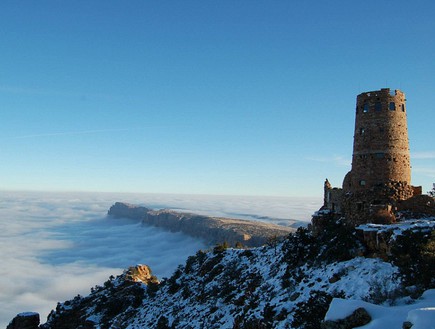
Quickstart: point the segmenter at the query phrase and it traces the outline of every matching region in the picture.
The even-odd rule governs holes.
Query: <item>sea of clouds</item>
[[[321,206],[321,198],[298,198],[178,195],[150,194],[69,193],[21,192],[0,192],[0,327],[6,327],[7,323],[18,313],[26,311],[40,312],[42,324],[51,309],[55,308],[58,301],[70,299],[78,294],[85,295],[89,293],[91,287],[102,284],[111,275],[118,275],[129,266],[139,264],[147,264],[159,278],[170,276],[179,264],[183,263],[188,256],[195,254],[197,250],[209,248],[207,241],[202,241],[177,233],[170,233],[158,228],[143,226],[140,222],[133,220],[108,218],[106,214],[111,205],[117,201],[139,204],[155,209],[168,208],[207,215],[250,219],[273,222],[282,225],[292,225],[294,220],[309,221],[311,214]]]

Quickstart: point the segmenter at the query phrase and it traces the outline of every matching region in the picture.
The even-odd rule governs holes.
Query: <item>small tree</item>
[[[429,196],[434,197],[435,197],[435,183],[433,183],[433,187],[432,190],[431,190],[427,192]]]
[[[223,253],[227,248],[228,250],[229,246],[228,242],[224,241],[223,243],[220,243],[215,246],[213,250],[214,254],[216,254]]]
[[[274,254],[276,257],[277,251],[277,244],[278,244],[280,239],[279,239],[277,235],[276,234],[268,238],[267,241],[267,245],[274,248]]]
[[[310,296],[308,300],[297,304],[293,320],[291,324],[293,328],[316,329],[320,328],[321,322],[324,318],[331,302],[333,297],[326,292],[317,290],[312,290]]]

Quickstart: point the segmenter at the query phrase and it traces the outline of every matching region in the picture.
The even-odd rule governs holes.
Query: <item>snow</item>
[[[389,231],[393,231],[394,235],[392,237],[394,240],[395,236],[402,234],[402,232],[410,230],[419,230],[426,229],[429,231],[435,229],[435,217],[420,219],[414,219],[406,220],[393,224],[387,224],[389,225],[381,224],[370,224],[372,223],[360,225],[356,228],[363,231],[376,231],[380,232]]]
[[[87,316],[86,321],[87,321],[91,322],[95,324],[98,324],[101,320],[101,316],[97,315],[92,315],[88,317]]]
[[[287,328],[293,317],[292,311],[298,303],[306,301],[310,298],[310,293],[315,290],[323,290],[333,295],[342,291],[347,298],[353,298],[354,306],[345,308],[340,306],[337,308],[348,310],[338,317],[345,317],[351,313],[363,303],[367,308],[373,305],[355,299],[362,299],[369,300],[371,295],[377,293],[385,296],[387,301],[390,293],[400,288],[400,280],[395,278],[399,271],[395,266],[382,260],[359,257],[347,261],[337,262],[316,267],[305,265],[300,268],[304,275],[304,280],[292,283],[292,287],[283,289],[282,284],[282,278],[287,264],[280,262],[281,255],[279,246],[276,255],[273,248],[262,248],[250,249],[252,257],[243,256],[244,250],[228,249],[219,264],[223,266],[224,271],[236,264],[242,278],[246,278],[254,273],[260,277],[262,281],[258,288],[252,291],[257,301],[258,305],[249,310],[248,314],[244,314],[231,303],[226,303],[221,299],[211,299],[199,303],[182,298],[181,291],[174,295],[162,294],[160,290],[156,299],[148,301],[128,328],[132,329],[140,328],[147,324],[155,322],[163,309],[168,310],[165,315],[171,322],[174,318],[174,313],[168,311],[177,304],[177,316],[183,319],[177,326],[181,328],[233,328],[234,320],[237,315],[243,315],[247,317],[262,318],[264,310],[267,304],[274,308],[277,314],[290,311],[287,318],[273,324],[275,329]],[[222,271],[210,283],[205,283],[203,278],[192,275],[184,275],[184,280],[189,286],[189,291],[194,292],[202,291],[205,295],[216,289],[222,288],[228,282],[228,278]],[[379,310],[374,308],[372,312],[384,313],[390,308],[382,305]],[[242,288],[237,296],[232,300],[236,300],[246,292],[246,288]],[[334,303],[346,305],[341,299],[335,299]],[[296,300],[289,300],[290,295],[297,295]],[[213,307],[218,309],[214,314],[210,314]],[[328,281],[333,277],[337,278],[335,282]],[[199,323],[196,319],[203,319],[203,324]],[[212,257],[211,253],[206,257]]]
[[[408,313],[407,321],[411,322],[414,326],[411,328],[418,329],[430,329],[435,328],[435,307],[430,307],[426,308],[422,308],[413,310]]]
[[[33,312],[22,312],[20,313],[16,316],[25,317],[29,317],[37,315],[39,315],[39,313]]]
[[[422,296],[416,303],[407,305],[391,306],[388,307],[369,303],[359,300],[353,300],[337,298],[333,299],[324,320],[333,320],[342,319],[353,313],[357,308],[361,307],[365,308],[372,317],[372,321],[367,325],[360,327],[366,329],[389,328],[401,328],[404,321],[408,321],[413,324],[412,329],[435,329],[435,288],[425,292]]]
[[[301,290],[305,293],[308,300],[310,290],[308,286],[315,290],[322,290],[323,286],[327,285],[327,291],[332,294],[341,291],[345,293],[346,297],[365,299],[369,298],[371,293],[387,294],[399,288],[400,284],[399,280],[394,278],[397,273],[397,268],[391,264],[378,259],[370,259],[361,257],[357,257],[348,261],[330,264],[320,268],[313,268],[307,267],[304,269],[306,277],[310,279],[307,283],[301,283]],[[339,279],[332,283],[328,280],[335,276]],[[392,278],[386,281],[385,278]]]

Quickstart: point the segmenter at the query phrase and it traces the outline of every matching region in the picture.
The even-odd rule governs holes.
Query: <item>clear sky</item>
[[[435,145],[433,141],[435,112],[435,4],[434,0],[396,1],[238,1],[217,0],[177,1],[83,1],[20,1],[2,0],[0,15],[0,189],[64,190],[302,196],[322,195],[324,178],[328,178],[334,186],[340,186],[351,164],[356,94],[386,87],[403,90],[407,97],[408,123],[413,171],[413,185],[422,185],[426,192],[435,180]]]

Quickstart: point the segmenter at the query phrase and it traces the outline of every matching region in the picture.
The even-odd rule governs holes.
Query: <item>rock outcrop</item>
[[[225,242],[231,245],[238,243],[248,247],[255,247],[263,245],[272,240],[286,236],[290,233],[296,230],[293,228],[268,223],[245,220],[205,216],[188,213],[183,213],[165,209],[156,211],[145,207],[133,205],[125,203],[117,202],[109,210],[108,215],[117,218],[128,218],[140,220],[145,224],[163,228],[175,232],[181,232],[188,235],[202,239],[211,245]]]
[[[26,312],[22,313],[19,313],[9,324],[6,329],[37,329],[39,328],[40,320],[40,316],[38,313],[30,312]]]
[[[138,265],[129,267],[124,273],[123,276],[124,276],[124,280],[134,282],[139,282],[147,285],[150,283],[158,283],[158,279],[153,275],[151,269],[146,265],[142,265]]]
[[[398,235],[400,235],[406,232],[429,232],[435,229],[435,220],[409,220],[390,225],[370,224],[361,225],[355,228],[356,237],[361,241],[366,248],[366,256],[373,257],[378,257],[387,260],[391,253],[391,249],[395,242]]]

